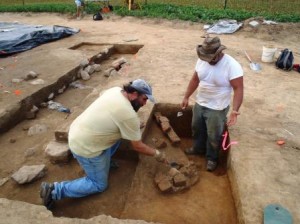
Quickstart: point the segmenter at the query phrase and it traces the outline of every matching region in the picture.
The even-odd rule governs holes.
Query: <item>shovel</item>
[[[250,68],[255,71],[260,71],[261,69],[261,65],[252,61],[250,57],[247,53],[248,52],[244,51],[246,56],[248,59],[250,63]]]

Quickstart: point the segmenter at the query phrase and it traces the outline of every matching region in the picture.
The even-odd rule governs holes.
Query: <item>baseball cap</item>
[[[150,101],[154,103],[155,103],[155,100],[152,94],[152,89],[151,87],[145,80],[141,79],[137,79],[137,80],[132,81],[131,86],[132,87],[138,91],[140,93],[145,94]]]

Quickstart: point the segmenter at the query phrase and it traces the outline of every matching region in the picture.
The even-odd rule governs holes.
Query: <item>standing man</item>
[[[219,37],[206,37],[202,45],[197,46],[198,59],[195,67],[195,71],[190,81],[181,105],[184,110],[189,104],[189,98],[197,88],[199,86],[198,92],[195,105],[193,109],[192,127],[193,147],[185,150],[185,154],[205,154],[207,160],[206,171],[212,171],[216,169],[218,160],[218,156],[221,143],[222,135],[226,121],[228,126],[234,125],[237,121],[237,116],[240,114],[239,109],[243,100],[243,71],[240,64],[233,58],[227,54],[223,54],[223,50],[227,48],[223,44],[222,46]],[[232,88],[234,93],[233,99],[233,103],[228,122],[226,117],[229,110]]]
[[[52,206],[54,201],[66,198],[77,198],[104,191],[108,185],[108,180],[111,158],[118,148],[122,138],[131,141],[133,148],[138,152],[149,156],[153,156],[158,162],[167,162],[164,154],[153,148],[145,144],[141,140],[140,121],[137,114],[138,109],[145,105],[148,99],[154,103],[151,86],[142,79],[138,79],[123,86],[123,88],[115,87],[107,90],[96,100],[79,116],[74,120],[70,127],[68,139],[71,152],[85,172],[86,176],[75,180],[51,183],[42,182],[40,189],[40,195],[44,204],[49,210]]]
[[[75,3],[77,7],[77,11],[76,14],[77,20],[80,20],[81,16],[80,18],[81,14],[83,14],[85,5],[84,0],[75,0]]]

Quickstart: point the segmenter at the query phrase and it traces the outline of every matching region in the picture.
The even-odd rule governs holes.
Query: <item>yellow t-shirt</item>
[[[95,101],[79,116],[74,120],[70,127],[68,139],[69,139],[69,148],[76,154],[88,158],[94,157],[102,153],[102,151],[112,146],[118,140],[122,138],[133,141],[141,140],[140,121],[130,102],[122,93],[122,89],[119,87],[115,87],[107,90]]]

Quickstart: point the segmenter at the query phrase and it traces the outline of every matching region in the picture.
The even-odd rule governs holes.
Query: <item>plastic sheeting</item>
[[[70,36],[79,32],[79,29],[77,29],[61,26],[53,25],[55,26],[30,25],[16,23],[0,22],[0,57],[4,57],[12,54],[25,51],[33,48],[45,43],[53,41]]]
[[[230,34],[236,32],[239,28],[243,26],[243,23],[237,23],[237,21],[235,20],[220,20],[215,24],[214,24],[210,27],[207,29],[207,33],[224,34]]]

